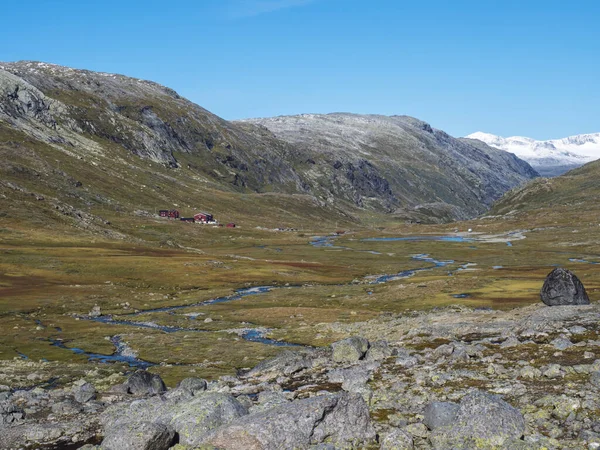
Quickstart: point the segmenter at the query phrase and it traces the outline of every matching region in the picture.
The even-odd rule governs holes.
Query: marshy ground
[[[311,245],[315,236],[330,236],[337,230],[310,228],[286,232],[244,227],[234,229],[214,228],[146,217],[133,226],[135,238],[125,242],[67,232],[18,227],[10,223],[0,223],[0,360],[23,359],[70,363],[74,372],[89,366],[89,354],[111,355],[115,352],[114,335],[127,345],[129,354],[153,365],[150,370],[161,374],[169,385],[188,375],[212,378],[250,367],[279,352],[282,348],[260,340],[267,338],[293,344],[323,346],[346,336],[321,324],[362,322],[380,316],[453,305],[507,309],[539,302],[539,290],[547,273],[556,265],[572,269],[584,283],[593,302],[599,298],[600,280],[595,262],[600,262],[599,224],[577,222],[555,211],[531,217],[484,219],[456,225],[389,225],[379,228],[357,228],[331,238],[326,245]],[[235,294],[236,290],[261,286],[273,287],[269,291],[228,301],[200,304],[205,301]],[[413,236],[445,236],[460,237],[452,240],[373,240],[369,239]],[[102,318],[112,316],[112,324],[89,320],[89,312],[98,305]],[[101,370],[128,371],[128,362],[101,365]],[[374,283],[380,275],[403,274],[384,283]],[[256,329],[255,340],[248,340],[247,329]],[[427,255],[440,265],[416,255]]]

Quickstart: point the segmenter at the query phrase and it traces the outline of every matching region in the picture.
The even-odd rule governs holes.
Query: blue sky
[[[458,137],[479,130],[506,136],[523,135],[543,139],[600,131],[600,6],[599,0],[429,0],[425,2],[397,0],[213,0],[140,1],[3,0],[0,61],[37,60],[93,70],[112,72],[158,81],[226,119],[315,112],[345,112],[412,115],[428,122]]]

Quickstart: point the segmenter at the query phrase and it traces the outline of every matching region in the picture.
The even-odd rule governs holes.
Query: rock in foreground
[[[541,290],[540,296],[543,303],[549,306],[574,305],[589,305],[590,301],[583,285],[579,279],[573,273],[568,270],[560,268],[556,268],[548,275]]]
[[[311,445],[327,442],[343,448],[360,448],[364,445],[375,441],[376,435],[372,426],[367,405],[359,395],[344,393],[323,395],[298,401],[278,407],[262,413],[246,416],[217,431],[208,443],[218,448],[225,448],[231,450],[270,450],[298,448],[305,448]]]
[[[502,448],[511,448],[510,442],[518,440],[522,437],[525,431],[525,420],[520,411],[497,397],[480,391],[475,391],[463,397],[455,417],[448,425],[436,428],[431,437],[431,441],[435,449],[445,450],[450,449],[463,449],[495,447]]]

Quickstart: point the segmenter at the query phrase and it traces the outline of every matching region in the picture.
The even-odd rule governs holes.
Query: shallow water
[[[51,340],[51,345],[64,349],[69,350],[76,354],[87,356],[90,362],[111,363],[124,363],[134,368],[147,369],[158,364],[142,360],[136,357],[122,355],[123,347],[118,336],[114,336],[111,340],[115,346],[115,352],[111,355],[105,355],[96,353],[88,352],[76,347],[67,347],[62,340]]]
[[[467,238],[459,236],[409,236],[405,237],[392,237],[370,238],[366,238],[361,241],[368,242],[375,242],[398,241],[431,241],[454,242],[471,242],[475,240],[471,238]]]

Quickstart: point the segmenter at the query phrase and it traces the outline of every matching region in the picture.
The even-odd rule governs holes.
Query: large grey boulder
[[[166,387],[163,381],[159,375],[150,373],[143,370],[139,370],[132,374],[125,383],[126,388],[128,393],[135,395],[150,395],[162,393],[166,391]]]
[[[90,383],[84,383],[83,385],[75,387],[73,390],[73,394],[76,401],[80,403],[85,403],[96,398],[96,390],[94,386]]]
[[[272,450],[302,448],[323,443],[331,444],[336,448],[362,448],[367,444],[374,442],[376,435],[371,422],[367,405],[359,395],[344,393],[324,395],[296,401],[264,412],[243,417],[216,431],[205,443],[216,447],[231,450]]]
[[[389,345],[387,341],[377,341],[371,344],[366,354],[364,359],[367,361],[380,361],[385,359],[393,355],[394,351]]]
[[[156,396],[141,400],[137,400],[128,404],[119,404],[111,406],[101,415],[101,421],[107,435],[116,427],[125,425],[132,426],[137,426],[147,422],[165,425],[175,430],[179,437],[179,442],[184,445],[193,446],[197,445],[213,430],[232,421],[232,420],[247,414],[248,410],[230,394],[211,392],[198,392],[193,396]]]
[[[451,402],[433,402],[426,406],[424,413],[424,423],[431,431],[441,427],[449,425],[455,420],[460,408],[458,404]]]
[[[314,351],[294,351],[286,350],[275,357],[266,360],[260,363],[248,372],[242,375],[242,378],[255,378],[264,381],[268,381],[273,380],[283,375],[290,375],[312,366]]]
[[[167,412],[170,416],[169,424],[178,434],[180,443],[191,447],[200,445],[205,439],[209,433],[221,426],[229,423],[235,419],[248,414],[248,410],[231,395],[222,393],[205,393],[194,397],[191,401],[181,402]]]
[[[475,391],[468,394],[461,400],[459,408],[453,421],[446,425],[435,428],[430,436],[430,440],[434,448],[442,450],[455,449],[464,449],[496,447],[501,448],[510,448],[510,442],[521,438],[525,430],[525,421],[521,412],[496,396],[479,391]]]
[[[174,430],[162,424],[158,424],[149,422],[143,422],[139,424],[123,424],[111,429],[107,432],[101,445],[102,450],[166,450],[170,448],[174,440],[175,434]]]
[[[187,378],[181,381],[178,386],[178,389],[188,392],[192,395],[196,395],[198,393],[206,391],[207,387],[207,381],[203,379],[197,378]]]
[[[587,305],[591,303],[584,287],[580,280],[571,271],[561,268],[555,268],[547,277],[541,290],[540,295],[542,302],[549,306],[572,305]]]
[[[358,336],[355,336],[333,343],[332,346],[333,351],[332,356],[333,361],[338,362],[354,362],[358,361],[364,357],[369,348],[369,343],[367,339]]]

